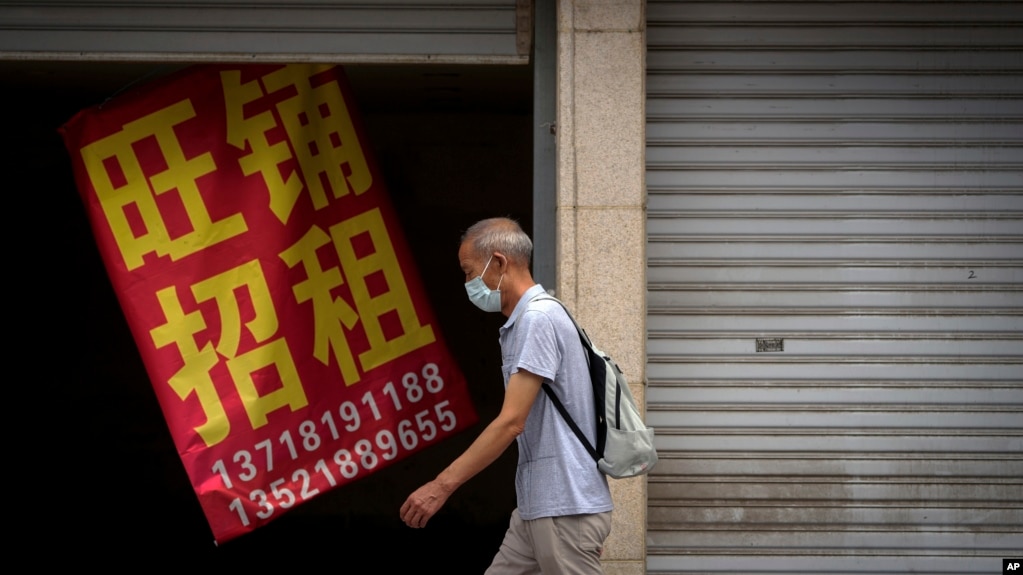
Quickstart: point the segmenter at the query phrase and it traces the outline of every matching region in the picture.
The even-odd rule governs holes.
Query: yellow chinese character
[[[359,381],[360,376],[342,326],[351,329],[358,323],[359,315],[340,297],[331,297],[331,290],[345,283],[338,268],[322,269],[316,251],[320,247],[330,244],[330,238],[321,228],[314,226],[296,243],[279,255],[290,268],[302,263],[308,278],[292,287],[297,303],[312,301],[314,328],[314,357],[325,365],[329,365],[328,348],[332,349],[345,383],[350,386]]]
[[[169,384],[183,401],[194,392],[207,421],[194,429],[208,446],[213,446],[227,437],[230,431],[230,423],[209,372],[219,360],[213,346],[208,343],[199,350],[193,336],[207,327],[199,311],[184,314],[175,287],[171,286],[155,293],[168,323],[152,329],[150,333],[156,347],[161,348],[175,343],[185,364],[169,380]]]
[[[241,336],[241,322],[238,295],[239,288],[246,288],[255,317],[244,325],[258,343],[265,341],[275,334],[278,328],[278,321],[269,290],[258,260],[253,260],[194,284],[191,288],[197,302],[215,300],[221,321],[221,333],[216,349],[222,356],[230,358],[236,356]]]
[[[359,355],[360,365],[367,371],[435,341],[433,330],[429,325],[421,326],[379,208],[374,209],[332,226],[330,232],[344,272],[348,278],[355,305],[371,347]],[[389,314],[396,315],[403,333],[389,339],[383,329],[380,319]],[[387,290],[373,294],[368,279],[381,273]],[[352,241],[357,238],[368,241],[372,248],[372,253],[358,253]]]
[[[254,260],[195,284],[191,288],[197,302],[214,301],[220,318],[220,336],[216,346],[208,342],[199,350],[194,336],[208,327],[199,310],[185,314],[174,286],[166,288],[156,294],[167,321],[150,332],[157,349],[175,343],[185,365],[167,381],[183,401],[194,392],[208,421],[194,429],[208,446],[216,445],[230,434],[230,423],[220,397],[209,372],[222,358],[227,358],[227,367],[252,427],[256,429],[267,424],[267,414],[283,407],[296,411],[306,406],[308,402],[290,351],[284,338],[269,341],[278,331],[278,321],[267,284],[258,261]],[[242,336],[241,309],[251,309],[254,317],[243,324],[257,345],[249,351],[238,353]],[[273,366],[275,372],[269,373],[264,369]]]
[[[283,407],[289,407],[293,412],[306,406],[308,402],[287,344],[283,337],[241,355],[230,359],[227,364],[253,429],[257,429],[267,424],[267,414]],[[280,382],[280,387],[270,392],[261,395],[257,388],[257,380],[269,381],[271,385]],[[263,368],[274,366],[274,374],[267,376]],[[260,387],[267,388],[267,383],[261,383]]]
[[[346,385],[353,385],[360,377],[342,326],[350,330],[361,321],[370,347],[358,355],[359,365],[363,371],[368,371],[436,341],[431,325],[421,325],[379,209],[375,209],[330,227],[330,235],[314,225],[301,240],[279,255],[291,267],[303,264],[307,279],[295,285],[293,289],[297,302],[312,301],[315,333],[314,356],[324,364],[328,364],[328,347],[333,350]],[[331,242],[341,262],[341,268],[322,269],[317,250]],[[341,298],[332,296],[331,291],[346,283],[341,270],[347,278],[355,305],[354,309]],[[397,320],[390,323],[391,333],[386,334],[381,320],[386,316]],[[399,326],[402,333],[394,333]]]
[[[280,102],[277,107],[297,159],[314,207],[319,210],[327,205],[327,186],[335,199],[350,193],[361,194],[370,188],[372,177],[346,105],[337,82],[332,81],[314,87],[310,82],[311,77],[329,68],[329,66],[290,65],[264,76],[263,81],[270,93],[292,86],[297,90],[297,95]]]
[[[253,260],[193,285],[192,291],[198,302],[213,300],[216,304],[221,322],[220,337],[216,346],[217,352],[228,359],[227,366],[254,430],[267,424],[267,413],[288,405],[293,412],[307,405],[307,399],[288,347],[283,338],[266,343],[278,330],[278,320],[264,275],[258,260]],[[264,344],[242,354],[238,354],[242,325],[240,312],[242,304],[238,297],[244,288],[255,317],[244,324],[256,343]],[[261,379],[279,380],[280,387],[261,396],[257,390],[254,375]],[[268,376],[262,369],[272,366],[276,373]]]
[[[235,214],[213,222],[204,204],[196,179],[217,170],[212,157],[208,152],[187,160],[173,128],[196,115],[189,100],[182,101],[124,125],[122,130],[80,149],[83,161],[127,268],[131,270],[142,266],[144,255],[154,252],[162,257],[168,255],[175,261],[205,248],[245,232],[248,228],[241,214]],[[192,230],[176,238],[171,238],[154,196],[175,191],[185,212]],[[147,176],[132,145],[148,138],[154,138],[167,169]],[[134,229],[129,214],[137,214],[136,226],[140,225],[145,229]]]
[[[291,172],[286,179],[281,175],[280,164],[292,158],[292,154],[287,142],[282,141],[272,144],[268,142],[266,133],[277,125],[271,111],[266,111],[249,118],[244,117],[243,108],[247,104],[264,96],[257,80],[242,85],[240,71],[223,71],[221,76],[225,97],[227,120],[227,139],[230,144],[242,150],[249,144],[251,152],[238,161],[245,176],[260,172],[270,194],[270,208],[282,223],[286,223],[303,188],[302,184],[297,175]]]

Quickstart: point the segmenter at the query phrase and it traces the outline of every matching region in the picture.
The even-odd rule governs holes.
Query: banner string
[[[158,77],[166,75],[183,68],[187,66],[187,64],[183,65],[161,65],[154,68],[142,75],[125,84],[104,99],[96,108],[102,109],[108,102],[137,85],[142,84]]]

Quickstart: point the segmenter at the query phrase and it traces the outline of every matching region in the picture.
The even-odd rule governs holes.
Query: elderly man
[[[602,573],[599,558],[610,527],[612,503],[607,482],[588,453],[540,388],[544,382],[551,386],[576,422],[595,421],[593,396],[585,354],[574,324],[557,301],[533,299],[545,293],[543,287],[533,281],[529,267],[533,244],[515,221],[503,217],[476,222],[463,236],[458,255],[470,301],[485,312],[500,312],[508,318],[499,333],[506,393],[500,413],[465,452],[434,479],[411,494],[401,508],[401,518],[409,527],[422,528],[456,489],[495,460],[516,439],[518,444],[519,462],[515,479],[517,502],[506,536],[487,574],[564,573]],[[592,426],[584,426],[591,442],[595,442]]]

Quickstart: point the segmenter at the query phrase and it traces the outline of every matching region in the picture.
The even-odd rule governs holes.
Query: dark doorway
[[[48,440],[22,443],[38,496],[24,498],[26,530],[51,537],[80,564],[128,565],[167,560],[237,567],[278,563],[350,572],[432,570],[447,573],[481,573],[496,550],[514,503],[514,449],[457,493],[426,530],[411,531],[399,522],[398,509],[408,493],[436,474],[473,441],[484,424],[356,483],[318,497],[254,532],[217,548],[171,441],[153,391],[100,259],[57,131],[77,110],[97,104],[131,84],[177,67],[145,64],[0,62],[0,82],[12,113],[8,172],[18,184],[13,213],[29,217],[12,227],[22,239],[14,265],[26,281],[19,293],[13,333],[19,334],[18,356],[42,368],[18,387],[18,405],[28,408],[25,431]],[[368,133],[444,335],[466,375],[482,423],[496,415],[503,395],[496,333],[502,317],[480,313],[466,300],[456,256],[460,233],[476,219],[497,215],[515,216],[529,232],[531,224],[531,70],[525,67],[351,66],[348,70]]]

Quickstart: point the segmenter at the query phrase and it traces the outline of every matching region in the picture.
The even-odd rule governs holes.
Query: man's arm
[[[434,479],[411,494],[401,508],[400,516],[409,527],[423,527],[427,522],[444,504],[451,493],[498,458],[523,431],[529,412],[542,384],[542,377],[524,370],[520,370],[509,378],[501,411],[466,451]]]

